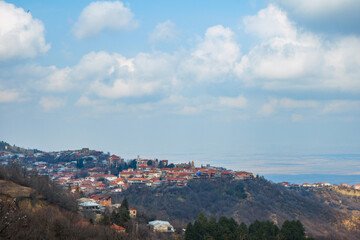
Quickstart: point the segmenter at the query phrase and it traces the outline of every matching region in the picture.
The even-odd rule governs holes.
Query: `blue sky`
[[[58,150],[88,147],[129,157],[138,155],[151,158],[160,156],[175,161],[206,162],[207,158],[218,165],[244,165],[247,169],[265,173],[305,171],[315,173],[322,172],[307,161],[280,168],[261,167],[255,157],[272,159],[276,156],[300,156],[312,154],[360,154],[360,31],[360,3],[356,0],[311,0],[221,1],[30,1],[0,1],[0,135],[3,140],[25,147],[47,150]],[[347,164],[338,159],[331,164],[333,172],[341,170],[341,174],[360,174],[360,168],[352,167],[358,158]],[[288,162],[296,161],[289,157]]]

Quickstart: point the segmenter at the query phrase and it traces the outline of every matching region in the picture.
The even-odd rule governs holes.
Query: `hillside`
[[[0,239],[105,239],[124,239],[125,237],[118,234],[107,227],[95,226],[85,222],[77,212],[75,199],[56,184],[44,176],[40,176],[23,171],[16,165],[6,168],[0,166]]]
[[[15,145],[11,145],[8,143],[4,141],[0,141],[0,151],[2,151],[6,153],[13,154],[30,154],[39,153],[43,152],[37,149],[27,149],[20,147],[19,147]]]
[[[263,221],[270,220],[280,225],[286,220],[301,220],[308,234],[317,239],[359,239],[360,220],[357,214],[360,209],[359,198],[355,196],[351,197],[327,190],[320,192],[314,192],[303,190],[293,191],[261,179],[250,181],[234,181],[221,179],[212,181],[206,180],[189,181],[188,186],[181,187],[165,187],[156,189],[133,187],[124,193],[131,204],[145,212],[163,219],[168,219],[178,227],[185,226],[189,221],[194,221],[200,211],[209,216],[219,217],[223,215],[248,224],[257,220]],[[333,198],[343,199],[341,205],[334,204],[326,200]],[[348,210],[349,206],[353,211]]]

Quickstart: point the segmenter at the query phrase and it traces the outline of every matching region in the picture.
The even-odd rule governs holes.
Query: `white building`
[[[148,223],[151,229],[155,232],[175,232],[174,228],[173,227],[168,221],[154,220],[155,221],[151,221]]]

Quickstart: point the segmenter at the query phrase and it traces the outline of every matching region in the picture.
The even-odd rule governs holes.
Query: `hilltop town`
[[[329,183],[314,183],[292,184],[288,182],[272,183],[262,177],[246,171],[237,171],[209,165],[198,166],[192,161],[184,163],[172,163],[167,160],[136,158],[126,160],[119,156],[85,148],[78,150],[71,150],[51,152],[25,149],[0,142],[0,165],[7,166],[17,165],[26,170],[31,175],[47,176],[64,190],[76,197],[77,208],[85,221],[81,224],[98,223],[103,223],[112,213],[121,211],[125,195],[130,200],[127,208],[130,218],[143,223],[155,232],[173,232],[179,227],[185,227],[186,223],[192,221],[200,211],[219,217],[225,212],[227,216],[232,216],[239,221],[244,221],[248,224],[258,219],[265,220],[269,219],[280,224],[286,219],[291,219],[295,217],[302,219],[308,231],[317,234],[315,230],[311,228],[313,216],[323,209],[330,211],[338,212],[340,219],[332,219],[327,216],[322,216],[322,222],[333,221],[343,221],[347,216],[356,215],[351,209],[358,209],[351,199],[360,196],[359,185],[333,185]],[[116,225],[110,225],[114,231],[123,232],[129,231],[122,226]],[[325,205],[320,202],[312,202],[315,196],[320,199],[324,199]],[[284,203],[294,210],[284,212],[283,207]],[[144,217],[144,214],[149,214],[155,218]],[[220,204],[218,211],[212,208]],[[301,207],[298,202],[304,203]],[[344,228],[344,223],[339,225]],[[331,197],[326,196],[331,193]],[[347,210],[343,210],[345,205]]]
[[[13,163],[18,163],[30,170],[35,170],[42,175],[49,175],[51,179],[67,187],[70,187],[72,192],[79,191],[86,196],[96,193],[107,194],[121,192],[127,189],[132,185],[145,185],[149,187],[156,187],[162,185],[167,185],[186,186],[189,180],[199,178],[232,178],[236,180],[253,179],[254,175],[250,172],[229,170],[219,167],[215,167],[208,165],[199,167],[195,167],[194,162],[175,164],[171,163],[167,160],[149,159],[143,159],[139,157],[126,161],[119,156],[84,148],[80,150],[72,150],[56,152],[46,152],[22,154],[15,154],[5,150],[0,152],[0,164],[5,165]]]
[[[196,167],[193,161],[186,163],[181,163],[177,164],[171,163],[167,160],[149,159],[140,158],[125,160],[119,156],[85,148],[78,150],[70,150],[55,152],[44,152],[37,150],[27,150],[4,143],[0,147],[0,164],[7,165],[13,163],[18,163],[30,170],[34,169],[40,174],[45,175],[49,175],[51,179],[71,189],[71,192],[79,191],[85,196],[90,196],[94,194],[103,194],[103,195],[125,191],[132,185],[144,185],[150,187],[156,187],[162,185],[167,185],[186,186],[189,180],[196,179],[230,178],[236,180],[250,180],[256,178],[253,173],[244,171],[236,171],[208,165]],[[291,184],[288,182],[281,182],[279,184],[292,189],[301,187],[306,188],[331,187],[331,183],[315,183]],[[352,188],[360,190],[360,185],[351,186],[343,182],[342,187]]]

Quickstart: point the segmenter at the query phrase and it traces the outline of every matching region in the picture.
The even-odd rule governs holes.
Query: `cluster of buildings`
[[[71,192],[80,194],[82,197],[78,199],[78,203],[79,209],[85,218],[97,221],[101,218],[101,214],[107,211],[111,211],[121,206],[112,199],[112,195],[124,191],[133,185],[154,188],[161,186],[167,186],[182,187],[187,185],[189,180],[196,179],[205,179],[228,178],[239,180],[254,179],[253,174],[249,172],[228,170],[224,168],[215,167],[208,165],[199,167],[195,167],[194,162],[175,164],[169,163],[168,160],[148,159],[138,158],[126,161],[121,157],[104,153],[99,151],[95,151],[85,148],[80,150],[71,151],[30,153],[31,154],[14,154],[4,151],[0,151],[0,164],[7,165],[13,162],[16,162],[26,167],[28,171],[35,170],[40,174],[47,175],[52,179],[62,185]],[[155,232],[175,232],[173,226],[167,221],[156,220],[149,222],[148,226]],[[135,208],[129,208],[129,213],[132,218],[136,218],[137,212]],[[112,229],[120,232],[125,231],[122,227],[113,224]]]
[[[6,165],[12,162],[19,162],[22,166],[26,166],[28,170],[36,169],[39,174],[49,175],[54,180],[66,187],[72,192],[78,192],[85,196],[90,196],[94,194],[108,195],[124,191],[132,185],[140,185],[150,187],[156,187],[164,185],[186,186],[189,180],[193,179],[230,178],[237,180],[253,179],[253,173],[242,171],[234,171],[208,165],[199,167],[195,167],[194,162],[178,164],[169,164],[168,160],[148,159],[142,159],[138,157],[132,160],[126,161],[119,156],[107,154],[99,151],[95,151],[85,148],[80,150],[72,151],[37,153],[30,155],[26,155],[6,153],[2,152],[2,157],[0,154],[0,163]]]
[[[352,188],[356,190],[360,190],[360,185],[351,185],[344,183],[340,185],[335,185],[337,184],[332,185],[331,183],[315,183],[309,184],[311,183],[295,184],[291,184],[288,182],[282,182],[278,184],[289,188],[301,188],[299,187],[306,188],[317,188],[328,187],[332,187],[336,186],[339,187],[343,187],[351,189]]]
[[[112,200],[111,195],[124,191],[133,185],[155,188],[161,186],[169,186],[181,187],[186,186],[191,179],[205,179],[228,178],[236,180],[246,180],[255,178],[252,173],[244,171],[234,171],[219,167],[215,167],[208,165],[199,167],[195,167],[194,162],[175,164],[169,164],[168,160],[148,159],[143,159],[139,157],[135,159],[126,161],[119,156],[113,155],[99,151],[89,150],[87,147],[80,150],[55,152],[47,152],[29,151],[25,154],[15,154],[10,151],[0,151],[0,164],[5,165],[16,162],[26,167],[28,171],[35,170],[40,174],[47,175],[54,180],[61,184],[71,192],[80,194],[82,198],[78,199],[79,210],[86,216],[91,216],[100,217],[105,210],[111,211],[121,205]],[[149,227],[156,232],[174,232],[174,228],[169,222],[165,221],[156,220],[149,222]],[[280,185],[291,188],[318,188],[335,186],[328,183],[317,183],[291,184],[288,182],[281,182]],[[136,218],[137,212],[135,208],[129,208],[129,213],[132,218]],[[360,185],[351,186],[347,184],[342,184],[341,187],[351,188],[360,190]],[[124,228],[113,224],[112,228],[117,231],[124,232]]]

